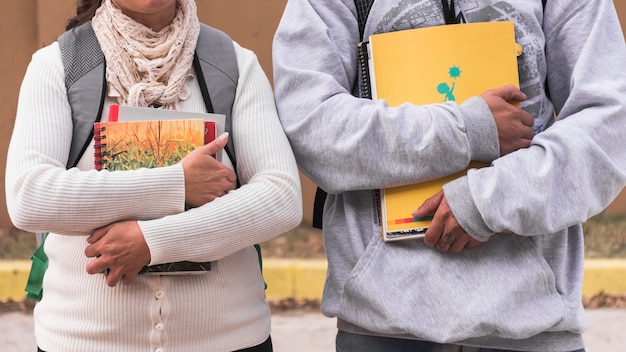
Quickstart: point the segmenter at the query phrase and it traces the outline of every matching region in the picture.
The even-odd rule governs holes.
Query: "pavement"
[[[335,319],[327,318],[316,312],[293,311],[276,314],[272,317],[272,338],[275,352],[333,352],[336,332]],[[587,352],[626,352],[626,309],[596,309],[587,311],[590,326],[584,336]],[[35,339],[33,333],[33,315],[25,313],[12,312],[0,314],[0,351],[7,352],[34,352],[36,348]]]
[[[325,317],[320,313],[295,309],[272,314],[272,338],[275,352],[334,352],[334,341],[336,333],[335,319]],[[290,299],[303,300],[315,300],[321,298],[323,284],[326,272],[326,262],[322,260],[264,260],[264,277],[268,285],[267,295],[270,300]],[[586,309],[590,326],[583,336],[586,344],[586,352],[626,352],[626,308]],[[590,296],[602,293],[611,294],[626,294],[626,260],[585,260],[585,279],[583,285],[583,295]],[[30,313],[10,312],[0,314],[0,352],[34,352],[36,347],[33,331],[33,317]],[[29,268],[29,262],[0,262],[0,302],[10,300],[21,302],[25,298],[23,289]]]

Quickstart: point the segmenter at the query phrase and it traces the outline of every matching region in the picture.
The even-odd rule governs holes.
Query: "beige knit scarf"
[[[192,75],[193,58],[199,33],[199,25],[196,6],[194,0],[177,0],[177,14],[169,26],[157,32],[135,21],[124,14],[108,0],[104,0],[92,20],[93,27],[107,62],[106,73],[108,85],[119,93],[118,102],[125,105],[148,107],[153,106],[163,106],[163,108],[177,110],[179,102],[188,98],[190,93],[185,81]]]

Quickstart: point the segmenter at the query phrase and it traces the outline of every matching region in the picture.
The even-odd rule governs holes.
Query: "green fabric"
[[[261,249],[259,244],[255,244],[254,247],[257,252],[259,264],[261,272],[262,274],[262,258]],[[266,290],[268,286],[267,283],[267,281],[266,283],[264,279],[264,286]]]
[[[26,297],[37,302],[41,300],[43,292],[43,279],[48,263],[48,258],[44,251],[45,235],[43,240],[31,257],[32,263],[27,283],[25,290],[27,293]]]

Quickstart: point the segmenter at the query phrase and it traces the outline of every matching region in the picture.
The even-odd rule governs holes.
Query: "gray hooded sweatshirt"
[[[581,334],[587,325],[581,301],[584,252],[581,222],[602,211],[621,192],[626,180],[626,155],[623,142],[626,131],[626,46],[612,0],[548,0],[545,12],[540,0],[456,1],[456,7],[465,22],[514,21],[517,41],[524,49],[518,60],[521,90],[529,97],[521,106],[533,115],[536,134],[530,147],[500,157],[495,119],[483,99],[476,96],[460,104],[452,102],[419,106],[407,104],[392,108],[385,102],[356,98],[358,24],[353,0],[289,0],[274,39],[273,56],[276,99],[281,119],[303,173],[329,193],[324,210],[324,237],[329,264],[322,305],[324,315],[338,318],[338,328],[350,332],[495,348],[532,351],[568,351],[583,348]],[[464,169],[472,159],[492,163],[444,186],[445,196],[460,226],[483,244],[459,254],[441,253],[425,246],[422,240],[383,243],[377,219],[376,189],[413,183],[452,174]],[[444,24],[440,0],[379,0],[374,2],[363,35]]]

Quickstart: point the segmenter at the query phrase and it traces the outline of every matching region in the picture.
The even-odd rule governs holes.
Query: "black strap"
[[[328,194],[324,190],[319,187],[317,187],[314,200],[313,216],[312,223],[312,227],[322,229],[322,223],[323,211],[325,200]]]
[[[546,95],[549,100],[551,100],[551,96],[548,85],[548,79],[546,74],[546,78],[544,82],[544,90]],[[545,9],[547,1],[548,0],[542,0],[542,5],[544,13],[545,13]],[[545,14],[544,15],[545,17]]]
[[[355,0],[355,4],[357,12],[357,15],[359,31],[361,41],[363,37],[365,24],[374,0]]]
[[[208,88],[205,79],[198,79],[198,81],[200,88],[205,104],[208,113],[214,113],[214,109],[208,92]],[[197,53],[194,54],[193,66],[197,77],[203,77],[201,67]]]
[[[204,77],[202,71],[200,62],[197,53],[194,54],[193,66],[197,76],[200,89],[205,103],[206,109],[208,113],[214,113],[213,105],[208,91],[208,87],[205,80],[200,78]],[[227,144],[224,149],[231,161],[236,173],[237,167],[237,162],[234,155]],[[239,180],[237,177],[237,189],[240,185]],[[228,137],[232,139],[232,135]]]
[[[443,11],[445,22],[447,24],[458,24],[459,22],[456,15],[455,4],[454,0],[441,0]]]
[[[327,193],[321,188],[317,187],[314,200],[313,211],[312,227],[322,229],[322,220],[324,204],[327,196]],[[362,40],[363,37],[365,24],[374,0],[354,0],[357,12],[357,16],[360,39]]]

